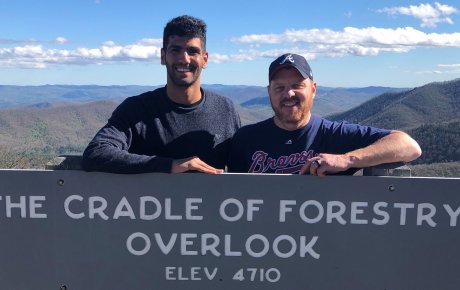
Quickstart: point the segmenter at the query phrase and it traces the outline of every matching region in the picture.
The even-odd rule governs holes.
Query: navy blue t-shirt
[[[343,122],[334,122],[312,115],[310,120],[305,127],[292,131],[285,130],[275,125],[273,118],[254,124],[245,126],[238,130],[233,139],[228,168],[229,172],[250,173],[278,173],[285,174],[298,173],[307,160],[322,153],[337,154],[343,154],[369,145],[389,134],[390,130],[382,129]],[[339,174],[352,174],[358,170],[354,168]]]

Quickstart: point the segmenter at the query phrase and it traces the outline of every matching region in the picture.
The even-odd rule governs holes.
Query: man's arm
[[[308,160],[306,164],[301,168],[300,174],[310,173],[312,175],[325,176],[323,175],[344,171],[350,168],[360,168],[378,165],[378,164],[398,162],[407,162],[417,159],[421,154],[421,149],[416,141],[404,132],[395,130],[370,145],[366,147],[354,150],[344,154],[321,154]]]
[[[158,172],[169,172],[172,165],[172,159],[155,156],[149,156],[140,154],[136,154],[129,152],[132,136],[131,129],[121,130],[112,124],[107,124],[98,132],[88,145],[83,154],[83,168],[87,171],[98,171],[114,173],[135,173]]]
[[[99,132],[89,144],[83,154],[83,166],[86,171],[98,171],[116,173],[142,173],[153,172],[180,173],[188,171],[197,171],[205,173],[222,173],[223,169],[217,169],[207,164],[197,157],[193,157],[181,159],[166,158],[158,156],[150,156],[131,153],[126,149],[128,143],[126,134],[115,129],[114,127],[106,126]]]

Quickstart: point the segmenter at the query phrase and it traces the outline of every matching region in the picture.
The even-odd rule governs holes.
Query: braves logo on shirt
[[[267,153],[263,151],[257,151],[253,153],[252,158],[252,163],[248,171],[250,173],[272,173],[287,174],[298,173],[307,160],[316,154],[311,150],[308,151],[303,151],[299,153],[295,153],[288,155],[282,155],[276,158],[269,157]]]

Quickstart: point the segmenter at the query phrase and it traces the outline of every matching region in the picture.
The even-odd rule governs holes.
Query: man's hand
[[[222,169],[217,169],[207,164],[197,157],[191,157],[187,158],[174,160],[172,164],[171,173],[182,173],[188,171],[197,171],[205,173],[214,174],[222,173],[225,171]]]
[[[345,155],[327,154],[321,154],[317,156],[309,159],[301,169],[299,174],[307,174],[319,176],[324,176],[327,174],[335,173],[339,172],[344,171],[350,168],[351,162],[350,157]]]
[[[354,150],[344,154],[320,154],[308,160],[300,171],[300,175],[309,173],[313,175],[323,176],[327,174],[340,172],[352,168],[362,168],[386,163],[401,162],[409,162],[419,157],[422,153],[419,144],[407,134],[401,131],[393,130],[387,135],[366,147]]]

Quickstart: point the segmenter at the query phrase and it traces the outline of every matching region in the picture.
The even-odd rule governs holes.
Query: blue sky
[[[360,87],[369,86],[414,87],[434,81],[442,81],[460,78],[460,5],[458,1],[423,2],[413,1],[364,1],[358,0],[336,1],[260,1],[254,0],[214,1],[94,0],[0,0],[0,85],[82,84],[113,85],[160,85],[166,82],[165,68],[159,62],[162,32],[167,21],[178,15],[189,14],[203,19],[208,25],[209,67],[204,71],[202,83],[209,84],[267,85],[267,72],[270,62],[282,53],[293,52],[304,55],[309,61],[317,84],[323,86]]]

